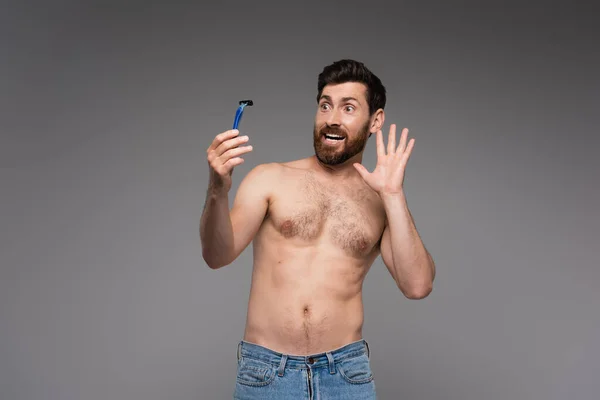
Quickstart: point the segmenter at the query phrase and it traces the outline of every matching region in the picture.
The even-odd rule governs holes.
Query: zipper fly
[[[308,369],[308,384],[309,396],[309,400],[311,400],[313,399],[312,386],[312,371],[310,367]]]

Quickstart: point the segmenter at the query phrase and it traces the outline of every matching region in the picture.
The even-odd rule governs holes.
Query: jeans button
[[[308,363],[310,364],[313,364],[315,360],[311,357],[308,359]]]

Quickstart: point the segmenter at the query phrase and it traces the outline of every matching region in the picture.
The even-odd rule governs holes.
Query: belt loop
[[[326,356],[327,356],[329,362],[329,366],[330,374],[335,374],[335,366],[334,359],[331,353],[330,352],[326,352]]]
[[[237,359],[239,362],[241,353],[241,348],[242,342],[240,341],[237,346]]]
[[[281,377],[283,377],[286,363],[288,356],[284,354],[285,355],[282,355],[281,361],[278,370],[278,375]]]
[[[364,342],[366,347],[367,353],[368,358],[370,358],[370,349],[367,341],[365,339]]]

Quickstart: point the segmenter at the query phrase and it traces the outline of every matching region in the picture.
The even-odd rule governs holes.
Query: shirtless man
[[[242,156],[252,150],[247,136],[240,136],[238,130],[228,130],[216,136],[207,151],[210,173],[208,193],[200,224],[200,234],[204,259],[210,268],[217,269],[232,263],[249,244],[253,242],[253,270],[244,339],[238,344],[238,362],[234,399],[276,399],[376,399],[376,394],[368,344],[362,336],[363,314],[362,287],[366,274],[379,254],[400,290],[408,299],[422,299],[430,293],[435,275],[435,265],[418,234],[408,208],[403,188],[404,171],[414,145],[414,139],[407,140],[408,129],[404,129],[396,146],[396,126],[390,126],[387,148],[384,143],[382,129],[384,121],[385,89],[380,80],[361,63],[351,60],[341,60],[324,68],[318,79],[318,103],[313,132],[315,156],[283,163],[265,163],[254,167],[241,182],[230,212],[228,196],[232,183],[232,169],[243,162]],[[363,150],[372,133],[376,133],[377,165],[373,172],[368,172],[361,164]]]

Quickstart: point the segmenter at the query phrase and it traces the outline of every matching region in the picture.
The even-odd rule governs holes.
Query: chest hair
[[[363,187],[357,189],[344,184],[326,185],[318,180],[309,172],[300,182],[298,186],[285,195],[290,205],[279,223],[279,230],[284,237],[312,241],[326,234],[333,243],[352,255],[362,255],[370,251],[378,238],[371,234],[373,221],[376,214],[367,208],[373,203],[369,199],[371,195],[367,189]]]

